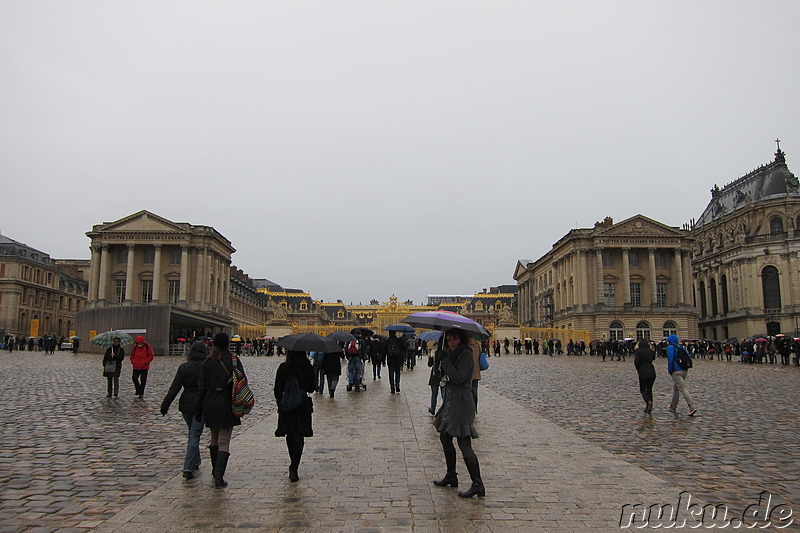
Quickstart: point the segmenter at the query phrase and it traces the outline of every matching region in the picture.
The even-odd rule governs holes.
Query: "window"
[[[728,295],[727,282],[727,276],[723,275],[720,281],[720,289],[722,301],[722,312],[725,316],[728,313],[729,309]],[[728,337],[726,332],[726,334],[726,340]]]
[[[181,250],[173,250],[171,251],[170,252],[170,264],[173,265],[180,265],[181,263]]]
[[[304,311],[308,310],[308,303],[304,301],[302,301],[299,306],[299,310]]]
[[[609,327],[609,340],[624,340],[624,330],[622,322],[618,321],[613,321]]]
[[[147,247],[144,251],[143,258],[143,263],[146,264],[154,264],[155,256],[155,250],[153,249],[147,249]]]
[[[766,266],[762,272],[762,283],[764,303],[764,309],[779,309],[781,306],[781,300],[779,275],[777,268],[773,266]]]
[[[657,307],[667,307],[667,283],[656,283],[656,301],[655,303]]]
[[[639,257],[636,252],[632,252],[628,254],[628,258],[629,266],[631,267],[639,267]]]
[[[712,278],[709,282],[709,287],[711,303],[711,312],[712,316],[717,315],[718,313],[717,292],[715,279]]]
[[[770,219],[770,234],[774,235],[784,233],[782,218],[775,216]]]
[[[338,310],[337,314],[337,318],[339,319],[343,319],[345,316],[345,314],[343,310]]]
[[[655,264],[656,268],[665,268],[666,266],[666,262],[665,255],[661,252],[655,252],[654,255]]]
[[[615,283],[604,283],[604,301],[605,305],[610,306],[616,305],[615,287]]]
[[[702,280],[699,285],[700,303],[700,307],[701,317],[707,316],[707,303],[705,289],[705,284]]]
[[[129,249],[125,248],[124,249],[120,249],[117,254],[117,263],[120,264],[127,264],[128,256],[128,250]]]
[[[670,335],[677,335],[677,324],[672,321],[668,321],[663,324],[663,337],[667,337]]]
[[[483,311],[484,309],[483,303],[481,302],[477,302],[475,306],[475,310],[478,311]]]
[[[142,280],[142,288],[141,301],[143,304],[147,304],[151,302],[153,298],[153,280]]]
[[[499,300],[495,305],[495,310],[499,311],[502,310],[502,304]]]
[[[180,280],[168,280],[168,299],[169,303],[174,304],[178,302],[179,295],[180,289]]]
[[[611,252],[603,252],[602,255],[602,263],[604,267],[610,267],[614,266],[613,256]]]
[[[641,299],[641,294],[642,284],[637,282],[632,282],[630,285],[631,299],[631,303],[635,306],[642,306]]]
[[[121,304],[125,300],[126,284],[126,280],[115,280],[114,298],[116,303]]]
[[[636,339],[639,340],[645,339],[648,340],[651,338],[651,329],[649,323],[645,321],[640,321],[636,326]]]

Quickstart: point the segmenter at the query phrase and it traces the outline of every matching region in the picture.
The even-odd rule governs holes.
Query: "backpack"
[[[359,351],[357,342],[355,341],[350,341],[347,346],[346,350],[346,354],[349,355],[359,355]]]
[[[402,350],[399,347],[396,342],[392,342],[390,341],[387,348],[387,355],[393,359],[401,357],[404,355]]]
[[[678,345],[674,345],[676,349],[675,357],[675,361],[679,367],[683,370],[687,370],[692,368],[693,364],[692,360],[687,351],[682,347]]]
[[[287,380],[281,399],[280,406],[280,412],[287,413],[296,410],[302,403],[305,395],[301,390],[296,376],[291,375]]]
[[[232,411],[235,417],[240,417],[250,413],[254,405],[254,396],[250,388],[246,377],[239,366],[237,358],[232,356],[233,369],[231,378],[232,382]],[[225,365],[220,361],[221,364]]]

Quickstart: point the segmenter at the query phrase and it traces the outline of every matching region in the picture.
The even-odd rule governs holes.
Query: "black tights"
[[[290,467],[297,468],[301,460],[304,446],[304,435],[286,434],[286,443],[290,458]]]
[[[471,437],[456,437],[457,443],[464,459],[477,457],[471,445]],[[453,444],[453,439],[454,437],[446,433],[440,433],[440,439],[446,456],[449,453],[455,454],[455,448]]]
[[[645,402],[649,402],[653,401],[653,396],[652,389],[656,378],[654,377],[652,378],[640,378],[639,382],[640,386],[640,391]]]

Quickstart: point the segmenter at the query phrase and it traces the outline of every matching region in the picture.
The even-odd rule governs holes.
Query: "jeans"
[[[360,357],[356,356],[351,358],[348,364],[348,381],[351,386],[360,385],[363,375],[363,361]]]
[[[188,433],[187,449],[183,467],[183,472],[188,472],[197,469],[201,462],[201,457],[199,448],[201,435],[203,431],[203,421],[196,421],[193,413],[181,412],[182,415],[187,425]]]
[[[327,376],[328,389],[330,394],[331,394],[332,396],[336,389],[339,380],[339,376]]]
[[[373,378],[376,379],[380,379],[381,377],[381,363],[373,363]]]
[[[324,390],[325,377],[324,368],[314,368],[317,376],[317,386],[316,391],[320,394],[322,394]]]
[[[672,409],[676,409],[678,404],[680,395],[684,396],[684,398],[690,411],[695,408],[694,403],[685,386],[685,381],[688,376],[688,372],[684,370],[682,371],[675,371],[671,374],[674,383],[673,396],[669,405]]]
[[[436,411],[437,397],[440,391],[441,393],[442,401],[444,401],[445,395],[445,387],[441,387],[438,385],[431,385],[431,410]]]
[[[133,369],[132,378],[137,396],[143,396],[147,380],[148,370],[146,369],[141,370]]]
[[[655,377],[649,378],[643,378],[639,377],[640,392],[643,398],[646,403],[653,401],[652,389],[656,378]]]
[[[402,366],[388,366],[389,376],[390,388],[393,392],[400,390],[400,378],[401,370]]]

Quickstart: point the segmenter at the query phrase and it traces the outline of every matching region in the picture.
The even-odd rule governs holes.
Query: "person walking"
[[[374,337],[371,341],[370,359],[372,364],[373,372],[373,380],[381,380],[381,368],[385,363],[385,355],[382,344],[378,338]]]
[[[644,410],[645,413],[651,413],[653,406],[653,399],[652,388],[656,378],[656,372],[653,363],[655,359],[655,351],[651,348],[649,340],[641,339],[638,343],[636,350],[634,352],[634,365],[638,373],[640,392],[646,404]]]
[[[278,408],[278,419],[275,437],[285,437],[290,460],[289,475],[289,482],[295,482],[299,481],[298,469],[304,447],[304,438],[313,436],[312,421],[313,401],[306,393],[313,392],[315,388],[314,371],[305,353],[300,351],[287,351],[286,361],[280,364],[277,370],[274,385],[274,393]],[[286,409],[282,402],[285,392],[292,387],[298,387],[302,398],[299,405],[290,410]]]
[[[191,346],[188,356],[188,360],[180,365],[177,370],[172,383],[162,402],[160,410],[162,417],[166,415],[172,402],[179,392],[183,389],[179,402],[179,409],[187,426],[187,447],[182,472],[185,479],[189,480],[193,478],[201,463],[201,456],[199,446],[203,428],[202,415],[199,420],[195,418],[195,410],[197,402],[198,379],[202,365],[208,355],[208,347],[201,341],[195,341]]]
[[[389,336],[387,340],[387,364],[389,373],[390,393],[393,394],[400,391],[400,378],[401,370],[405,361],[405,344],[402,338],[397,337],[397,332],[393,331],[389,331]]]
[[[344,357],[344,352],[339,353],[325,353],[323,359],[323,370],[327,380],[329,395],[330,398],[334,398],[335,392],[342,370],[341,362]]]
[[[107,397],[118,396],[119,388],[119,380],[121,372],[122,362],[125,355],[124,349],[121,345],[121,341],[120,337],[113,337],[112,341],[112,345],[108,347],[104,355],[103,362],[104,370],[103,374],[107,379]]]
[[[315,377],[316,389],[316,394],[323,394],[325,379],[325,375],[323,365],[324,357],[324,353],[320,352],[310,352],[309,357],[311,361]]]
[[[135,387],[135,395],[140,398],[143,398],[145,388],[150,364],[154,357],[153,347],[146,342],[144,337],[140,335],[136,337],[135,343],[131,350],[130,358],[133,369],[132,376],[132,380]]]
[[[473,374],[474,360],[467,333],[458,329],[450,329],[445,334],[445,350],[441,359],[440,374],[446,390],[442,406],[434,418],[433,423],[440,435],[447,471],[443,479],[433,481],[434,485],[443,487],[447,486],[458,487],[456,467],[456,452],[452,441],[455,437],[466,466],[471,478],[472,484],[468,490],[458,493],[459,497],[485,496],[485,489],[481,476],[478,458],[472,448],[471,439],[479,437],[474,427],[475,407],[471,383]]]
[[[428,411],[431,415],[435,415],[436,412],[437,400],[440,390],[444,401],[445,388],[440,386],[441,379],[439,371],[443,351],[439,345],[434,353],[428,356],[428,365],[430,368],[430,374],[428,383],[431,388],[431,399]]]
[[[224,333],[218,333],[214,337],[209,356],[203,361],[198,378],[197,401],[195,408],[195,420],[202,420],[210,430],[210,444],[209,448],[213,471],[214,487],[220,488],[228,485],[224,478],[230,454],[230,444],[234,427],[241,424],[241,419],[232,413],[232,390],[233,356],[229,349],[229,336]],[[237,358],[237,366],[244,373],[241,361]]]
[[[674,386],[672,398],[667,408],[675,412],[681,395],[685,398],[688,408],[687,416],[693,416],[697,413],[697,409],[690,395],[686,389],[686,380],[688,376],[688,370],[681,367],[678,363],[678,356],[679,350],[686,350],[679,345],[679,340],[678,336],[673,334],[667,337],[668,346],[667,348],[668,372],[672,378]],[[688,352],[684,355],[688,358]]]

